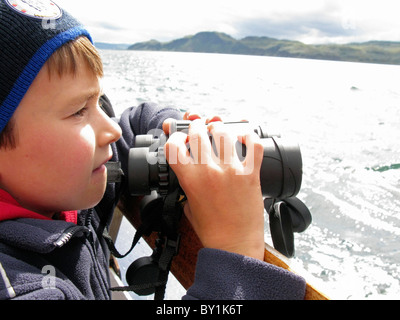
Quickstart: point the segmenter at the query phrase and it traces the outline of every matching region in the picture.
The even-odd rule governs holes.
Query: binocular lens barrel
[[[300,149],[298,145],[280,138],[270,137],[272,138],[260,139],[264,147],[264,155],[260,171],[260,183],[263,196],[269,198],[284,199],[297,195],[300,189],[302,180],[302,159]]]

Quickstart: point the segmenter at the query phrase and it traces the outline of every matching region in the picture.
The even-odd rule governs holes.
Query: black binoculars
[[[262,193],[265,198],[283,199],[295,196],[300,190],[302,178],[302,159],[300,149],[297,144],[281,138],[279,135],[271,134],[264,128],[259,126],[253,129],[259,136],[264,149],[264,155],[260,171],[260,180]],[[162,194],[168,194],[171,190],[175,190],[179,183],[175,175],[169,166],[164,153],[164,148],[167,138],[161,130],[155,130],[154,134],[142,135],[137,135],[135,142],[135,146],[130,150],[129,155],[128,177],[130,194],[137,196],[150,194],[153,189]],[[176,120],[171,123],[171,134],[180,131],[187,132],[191,121]],[[245,125],[249,125],[249,122],[226,122],[223,124],[231,130],[239,129]],[[243,160],[247,153],[246,146],[237,141],[236,148],[239,159]]]

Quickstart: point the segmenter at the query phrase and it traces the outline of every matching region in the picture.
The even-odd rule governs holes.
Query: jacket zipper
[[[91,232],[90,231],[87,227],[79,226],[72,226],[68,228],[67,228],[61,235],[54,243],[55,246],[59,247],[59,248],[63,246],[74,236],[78,233],[83,233],[88,234]]]

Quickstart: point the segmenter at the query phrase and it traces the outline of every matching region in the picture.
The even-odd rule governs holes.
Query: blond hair
[[[79,57],[83,58],[88,67],[96,76],[101,77],[103,76],[103,64],[99,53],[87,37],[82,36],[74,40],[66,43],[53,53],[46,63],[50,73],[56,72],[60,77],[68,73],[76,74],[77,69],[77,61]]]

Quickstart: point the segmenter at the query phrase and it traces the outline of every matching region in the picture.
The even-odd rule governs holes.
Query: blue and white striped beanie
[[[73,40],[82,35],[87,37],[92,41],[90,34],[77,20],[53,2],[48,0],[0,0],[0,133],[1,133],[44,64],[57,49],[67,42]]]

